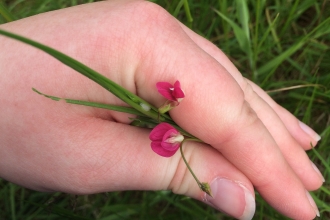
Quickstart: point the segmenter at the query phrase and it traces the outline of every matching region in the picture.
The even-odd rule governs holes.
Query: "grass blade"
[[[77,71],[95,82],[113,94],[126,103],[132,107],[145,115],[150,117],[154,119],[158,119],[163,120],[163,116],[159,117],[158,110],[153,106],[139,97],[100,74],[83,64],[76,60],[54,49],[34,41],[18,35],[2,30],[0,30],[0,34],[17,40],[23,42],[39,49],[47,53],[66,65]],[[150,111],[146,111],[141,105],[148,106],[150,107]]]
[[[242,49],[246,48],[248,44],[248,41],[245,35],[245,34],[244,30],[240,27],[233,21],[229,18],[219,11],[213,8],[214,11],[232,27],[236,37],[239,44]]]
[[[71,99],[62,98],[58,97],[52,96],[42,93],[34,88],[32,88],[33,91],[47,98],[57,101],[63,100],[68,103],[73,104],[87,106],[99,108],[116,111],[126,113],[133,114],[139,116],[143,116],[145,115],[135,109],[130,107],[120,106],[119,106],[108,104],[99,103],[86,101]]]
[[[191,29],[192,27],[193,18],[191,14],[189,5],[188,0],[183,0],[183,4],[187,18],[189,26],[190,26]]]
[[[10,22],[16,20],[16,18],[7,8],[4,4],[0,2],[0,14],[4,17],[7,22]]]
[[[16,207],[15,200],[15,185],[13,184],[8,185],[10,186],[10,200],[11,212],[11,216],[12,220],[16,220],[16,214],[15,205]]]
[[[172,15],[175,17],[178,17],[178,15],[184,3],[184,0],[183,0],[179,1],[179,2],[176,7]]]
[[[250,18],[248,9],[247,2],[246,0],[236,0],[237,10],[238,14],[238,18],[240,22],[242,29],[244,33],[246,43],[246,47],[243,49],[246,51],[248,58],[250,67],[253,68],[253,61],[252,48],[251,41],[250,30],[249,26]]]
[[[250,37],[249,20],[249,14],[247,5],[247,1],[243,0],[236,0],[237,10],[238,14],[238,18],[239,20],[243,31],[246,39],[249,43],[250,45]]]
[[[233,21],[225,15],[219,11],[213,8],[213,9],[216,13],[217,14],[231,26],[234,32],[236,38],[240,46],[241,50],[247,54],[249,60],[249,64],[252,69],[253,64],[252,59],[253,59],[252,54],[251,46],[250,41],[250,35],[248,27],[248,26],[249,25],[242,21],[244,24],[246,30],[245,30],[238,25]],[[244,17],[246,12],[242,12],[243,15],[242,16]]]
[[[329,164],[321,155],[315,148],[311,143],[311,148],[313,152],[316,156],[322,163],[322,164],[326,169],[330,171],[330,166]]]
[[[304,46],[312,36],[315,32],[316,37],[319,37],[330,32],[329,28],[325,25],[330,25],[330,17],[329,17],[320,24],[304,37],[302,38],[295,44],[289,48],[281,54],[264,65],[258,69],[258,74],[262,75],[263,74],[271,72],[273,70],[279,66],[282,62],[293,54],[298,50]]]

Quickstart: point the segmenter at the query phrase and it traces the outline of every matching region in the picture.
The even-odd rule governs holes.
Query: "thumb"
[[[216,150],[205,144],[193,142],[185,142],[183,148],[185,157],[199,180],[203,182],[212,182],[214,188],[212,192],[218,195],[218,199],[206,201],[206,196],[199,188],[195,180],[188,171],[186,166],[178,152],[169,158],[161,157],[151,150],[149,136],[149,130],[134,127],[122,124],[99,120],[95,118],[93,123],[89,120],[89,129],[94,130],[102,131],[96,142],[92,140],[85,142],[80,152],[88,152],[91,148],[96,149],[92,154],[87,157],[80,157],[76,161],[78,165],[74,168],[75,163],[71,163],[72,170],[77,178],[70,178],[73,182],[65,187],[78,186],[71,190],[78,190],[81,194],[109,191],[128,190],[161,190],[168,189],[178,194],[183,194],[204,202],[232,216],[242,219],[251,219],[255,211],[255,205],[253,187],[249,180],[234,166],[227,160]],[[80,145],[78,140],[72,140],[75,145]],[[114,143],[110,145],[104,143]],[[216,177],[215,181],[212,180]]]

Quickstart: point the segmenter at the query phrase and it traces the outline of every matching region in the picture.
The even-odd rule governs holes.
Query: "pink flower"
[[[167,99],[171,101],[178,102],[180,102],[185,96],[180,86],[180,82],[178,81],[177,80],[174,84],[174,86],[167,82],[158,82],[156,85],[157,88],[159,93]]]
[[[184,138],[174,127],[167,123],[160,123],[152,130],[149,136],[150,140],[152,141],[151,143],[151,147],[154,152],[161,156],[166,157],[170,157],[174,155],[179,148],[181,143],[184,139]]]

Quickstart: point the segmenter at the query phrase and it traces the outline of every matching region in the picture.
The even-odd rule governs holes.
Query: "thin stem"
[[[190,139],[188,139],[183,141],[182,141],[180,145],[180,151],[182,158],[186,165],[188,169],[196,181],[200,188],[201,184],[201,183],[196,176],[190,167],[183,153],[182,147],[184,142],[188,140]]]
[[[193,18],[191,14],[189,5],[188,0],[184,0],[183,3],[183,4],[187,18],[190,28],[192,28],[192,26]]]
[[[64,64],[70,67],[98,84],[129,105],[133,108],[145,115],[156,120],[158,119],[158,112],[157,108],[153,106],[141,98],[109,79],[94,70],[74,59],[54,49],[42,44],[24,37],[0,29],[0,34],[17,40],[25,43],[37,48],[47,53],[55,58]],[[150,110],[145,110],[141,105],[145,106],[150,107]],[[161,116],[159,120],[164,120],[165,116]]]
[[[17,20],[16,16],[12,15],[14,14],[12,13],[11,12],[5,5],[5,4],[0,2],[0,15],[1,15],[5,18],[6,22],[10,22],[16,20]]]
[[[198,185],[201,190],[205,192],[210,196],[212,197],[212,193],[209,184],[206,182],[200,182],[199,180],[192,170],[187,161],[183,153],[182,147],[184,142],[187,141],[189,141],[204,142],[198,139],[190,138],[189,139],[185,139],[185,140],[181,142],[180,147],[180,151],[182,158],[186,165],[188,169],[194,178]]]
[[[71,99],[62,98],[45,94],[41,92],[34,88],[32,88],[33,91],[45,97],[53,100],[56,101],[64,100],[65,102],[70,104],[81,105],[86,106],[100,108],[115,111],[127,113],[132,114],[139,116],[145,116],[141,112],[133,108],[124,106],[119,106],[108,104],[99,103],[86,101],[81,100]]]

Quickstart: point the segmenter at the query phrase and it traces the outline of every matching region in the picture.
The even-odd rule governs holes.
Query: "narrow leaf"
[[[0,2],[0,14],[4,17],[7,22],[10,22],[16,20],[16,18],[7,8],[4,4]]]
[[[29,39],[0,29],[0,34],[17,40],[23,42],[39,49],[47,53],[66,65],[77,71],[95,82],[110,92],[129,105],[144,114],[150,117],[155,119],[159,119],[158,109],[156,108],[141,98],[122,87],[109,79],[90,68],[76,60],[54,49]],[[141,103],[142,104],[150,106],[151,110],[146,112],[145,109],[141,107]],[[160,118],[161,121],[164,118]]]
[[[105,109],[121,112],[126,113],[132,114],[140,116],[144,116],[145,115],[131,107],[119,106],[108,104],[99,103],[86,101],[71,99],[61,98],[53,96],[52,96],[42,93],[34,88],[32,88],[33,91],[43,96],[51,99],[57,101],[63,100],[68,103],[73,104],[87,106]]]
[[[315,34],[314,38],[315,37],[319,37],[323,35],[328,33],[328,31],[326,31],[322,28],[328,27],[330,23],[330,17],[329,17],[316,27],[309,33],[298,41],[296,43],[281,54],[264,65],[258,69],[258,73],[261,75],[272,71],[276,68],[286,59],[292,55],[298,50],[304,46],[313,36],[311,35]]]
[[[222,13],[219,11],[215,9],[213,9],[214,11],[232,27],[235,34],[237,40],[242,50],[245,50],[248,44],[248,41],[245,34],[244,30],[240,27],[237,24]]]
[[[245,0],[236,0],[237,9],[238,13],[238,18],[240,22],[242,28],[245,34],[245,36],[248,42],[250,42],[250,37],[249,20],[249,13],[247,5],[247,1]]]

